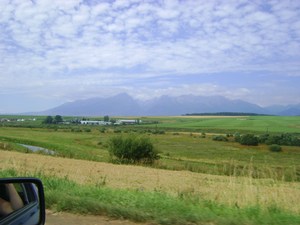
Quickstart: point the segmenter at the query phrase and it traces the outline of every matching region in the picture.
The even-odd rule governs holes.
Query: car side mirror
[[[0,225],[10,224],[11,225],[41,225],[45,224],[45,204],[43,184],[40,179],[34,178],[0,178]]]

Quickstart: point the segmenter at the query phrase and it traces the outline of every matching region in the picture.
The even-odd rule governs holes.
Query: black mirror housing
[[[13,225],[44,225],[46,216],[45,211],[45,205],[44,190],[43,185],[40,179],[34,178],[25,178],[0,178],[0,225],[4,225],[8,224]]]

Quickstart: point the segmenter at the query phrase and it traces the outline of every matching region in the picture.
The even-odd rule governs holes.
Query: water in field
[[[43,152],[47,154],[54,155],[55,153],[55,151],[40,147],[36,146],[29,145],[23,144],[18,144],[24,147],[33,152],[39,152],[39,151]]]

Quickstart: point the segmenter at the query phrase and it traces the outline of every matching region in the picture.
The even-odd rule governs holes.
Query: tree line
[[[269,116],[271,115],[265,114],[250,113],[238,112],[216,112],[214,113],[196,113],[184,114],[184,116]]]
[[[63,120],[62,116],[58,115],[54,116],[56,117],[48,116],[46,117],[43,122],[45,124],[58,124],[63,122]]]

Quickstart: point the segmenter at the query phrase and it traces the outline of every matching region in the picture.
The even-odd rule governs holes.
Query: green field
[[[300,117],[267,116],[256,116],[234,117],[200,117],[186,116],[184,117],[172,117],[166,118],[162,117],[152,118],[152,120],[156,120],[160,123],[153,125],[148,125],[149,127],[153,127],[173,129],[192,130],[196,131],[213,132],[221,132],[226,133],[231,132],[258,132],[262,133],[267,132],[283,133],[287,132],[292,133],[300,133]],[[149,120],[150,118],[144,118],[144,119]]]
[[[15,144],[18,143],[28,144],[46,148],[55,151],[58,156],[72,158],[96,161],[109,162],[109,155],[107,149],[107,143],[109,138],[115,135],[128,135],[137,134],[149,136],[153,141],[156,148],[160,153],[161,158],[153,167],[175,170],[188,170],[194,172],[222,175],[230,175],[234,174],[240,176],[247,175],[249,169],[254,170],[253,177],[257,178],[274,177],[287,180],[300,180],[298,175],[300,156],[299,147],[283,146],[283,150],[282,154],[275,154],[269,151],[267,145],[251,146],[243,146],[234,142],[221,142],[211,141],[216,132],[225,134],[239,132],[265,133],[263,129],[267,129],[268,133],[286,133],[289,131],[299,136],[300,125],[299,117],[284,117],[254,116],[250,117],[208,117],[146,117],[141,119],[145,121],[158,121],[157,124],[145,125],[106,127],[104,132],[103,127],[95,126],[65,125],[41,125],[42,118],[31,123],[30,126],[19,123],[23,127],[19,127],[17,122],[5,124],[0,128],[0,140],[8,142],[12,147],[22,151],[27,151],[22,147]],[[215,133],[206,133],[205,138],[201,137],[204,131],[211,131]],[[155,134],[160,132],[154,131],[165,131],[161,134]]]
[[[146,127],[154,129],[159,128],[163,129],[193,131],[202,132],[219,132],[223,133],[246,132],[267,133],[265,132],[276,133],[295,133],[300,134],[300,116],[219,116],[181,116],[175,117],[112,117],[115,119],[139,119],[148,124],[141,124],[135,128]],[[5,118],[13,119],[22,118],[27,119],[23,122],[13,121],[9,123],[0,123],[5,126],[23,126],[27,127],[29,126],[36,127],[41,125],[41,123],[45,117],[41,116],[10,116],[0,115],[0,119]],[[103,117],[94,117],[90,120],[103,120]],[[64,117],[65,120],[75,119],[73,117]],[[33,118],[37,119],[34,121],[28,121]]]
[[[174,171],[189,171],[202,174],[222,176],[232,178],[248,178],[252,186],[253,180],[272,181],[270,187],[275,188],[277,195],[284,190],[280,185],[298,184],[300,180],[300,146],[282,146],[282,152],[277,153],[269,151],[268,145],[262,144],[255,146],[245,146],[235,142],[230,138],[228,142],[213,141],[213,136],[238,133],[271,134],[291,133],[299,138],[300,130],[300,117],[251,116],[251,117],[144,117],[140,119],[149,123],[131,126],[110,126],[105,128],[97,126],[63,125],[45,125],[41,123],[44,117],[39,117],[34,121],[16,122],[18,121],[0,123],[0,149],[7,151],[17,151],[25,153],[29,151],[18,144],[25,144],[47,148],[56,152],[56,157],[60,157],[100,162],[111,162],[108,152],[108,140],[112,137],[118,135],[142,135],[150,137],[161,158],[150,167]],[[245,207],[238,209],[228,205],[220,206],[212,200],[207,202],[202,200],[200,205],[193,209],[194,200],[189,197],[179,200],[164,194],[142,196],[137,193],[129,191],[125,192],[113,191],[109,188],[98,195],[117,195],[115,202],[123,201],[120,196],[128,196],[124,201],[131,205],[135,204],[128,199],[133,196],[145,204],[149,204],[150,199],[164,199],[172,204],[178,204],[178,210],[196,210],[188,219],[180,218],[186,222],[193,222],[197,223],[211,221],[215,224],[238,224],[238,220],[245,224],[281,224],[282,218],[276,222],[276,211],[281,217],[286,217],[290,224],[296,224],[299,219],[294,212],[283,212],[280,205],[275,204],[272,210],[260,205]],[[175,220],[171,211],[167,211],[164,215],[154,210],[157,205],[144,210],[149,211],[150,218],[138,211],[139,207],[132,208],[133,212],[128,212],[123,208],[115,208],[107,202],[100,205],[90,199],[90,204],[98,207],[107,214],[113,214],[106,211],[112,209],[122,211],[119,216],[140,221],[155,221],[161,224],[172,224]],[[59,204],[53,193],[59,193],[54,191],[46,193],[53,203],[52,207]],[[79,193],[84,193],[90,189],[86,186],[78,187],[74,184],[66,184],[75,186]],[[206,210],[209,216],[196,217],[201,210]],[[85,213],[78,209],[66,209],[62,205],[60,209],[74,212]],[[69,198],[67,201],[75,201],[80,205],[80,199]],[[66,181],[57,179],[58,188]],[[218,211],[221,206],[226,210],[222,213]],[[171,216],[165,222],[162,217]],[[263,219],[264,215],[268,215],[269,219]],[[236,219],[232,219],[239,214],[242,215]],[[217,219],[219,213],[222,218]],[[157,200],[159,205],[164,204]],[[212,211],[207,211],[210,206]],[[46,177],[47,183],[50,178]],[[91,190],[92,193],[98,190]],[[229,217],[227,221],[224,217]],[[276,190],[277,185],[280,189]]]

